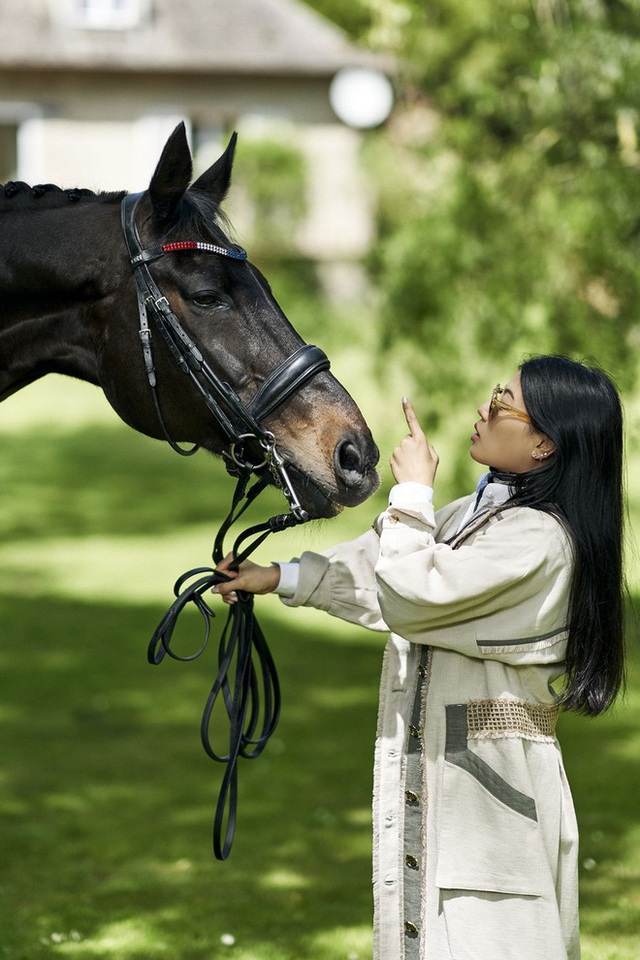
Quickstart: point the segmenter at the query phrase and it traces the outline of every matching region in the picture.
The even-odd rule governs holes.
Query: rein
[[[170,436],[162,411],[152,350],[150,318],[180,369],[190,379],[228,440],[227,471],[238,479],[230,511],[215,538],[211,557],[216,567],[225,556],[224,540],[231,527],[269,483],[275,483],[284,493],[291,512],[273,517],[244,531],[235,541],[232,551],[236,566],[246,559],[270,534],[311,520],[301,505],[287,471],[286,461],[276,447],[275,436],[260,423],[319,372],[330,368],[329,359],[319,347],[304,344],[266,378],[248,405],[214,372],[180,322],[154,280],[147,265],[172,252],[199,251],[243,261],[247,259],[245,250],[187,240],[143,248],[134,218],[142,194],[129,194],[123,199],[121,209],[122,228],[136,285],[141,341],[146,374],[163,437],[177,453],[187,457],[197,451],[198,445],[183,450]],[[279,721],[280,691],[276,668],[263,633],[253,613],[253,595],[239,590],[237,600],[230,608],[218,645],[218,672],[205,705],[201,725],[201,739],[207,756],[226,765],[217,801],[213,829],[213,849],[217,860],[227,859],[233,841],[237,817],[238,776],[237,763],[241,756],[251,760],[261,753]],[[166,656],[188,662],[201,656],[208,643],[215,613],[202,597],[213,585],[231,579],[211,567],[198,567],[184,573],[174,584],[175,600],[156,628],[148,648],[148,661],[157,666]],[[198,649],[184,657],[171,648],[173,635],[180,614],[192,602],[204,621],[204,639]],[[221,702],[229,720],[229,752],[221,754],[214,749],[209,732],[214,707]]]

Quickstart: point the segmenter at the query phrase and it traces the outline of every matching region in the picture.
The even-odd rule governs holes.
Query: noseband
[[[244,468],[254,473],[268,467],[276,485],[282,489],[294,517],[303,522],[310,518],[300,503],[287,471],[284,458],[277,449],[274,435],[263,426],[262,422],[320,371],[329,369],[330,362],[324,351],[313,345],[303,345],[268,376],[249,403],[245,404],[231,386],[220,378],[210,366],[184,328],[152,276],[147,265],[172,252],[204,252],[241,261],[247,260],[247,253],[239,247],[227,248],[219,245],[194,241],[181,241],[143,248],[135,220],[136,212],[142,193],[128,195],[122,200],[121,215],[122,227],[136,283],[141,339],[146,373],[162,432],[174,450],[182,455],[190,455],[198,450],[197,445],[187,450],[180,448],[170,436],[162,413],[152,352],[152,335],[148,318],[150,314],[178,366],[196,388],[226,438],[229,448],[226,457],[229,471],[235,475]],[[252,450],[259,455],[252,460],[248,454]]]
[[[189,378],[227,439],[227,470],[238,479],[231,508],[215,539],[212,558],[216,567],[225,556],[224,537],[229,529],[271,480],[282,489],[291,511],[248,528],[236,540],[232,551],[237,566],[271,533],[311,519],[302,507],[289,476],[285,459],[277,448],[274,435],[261,423],[319,372],[330,368],[328,357],[317,346],[303,345],[266,378],[249,403],[245,404],[229,384],[219,378],[186,331],[153,278],[148,265],[171,252],[204,252],[241,261],[248,259],[244,249],[186,240],[143,248],[134,218],[142,193],[125,196],[121,209],[122,227],[136,284],[141,340],[146,374],[163,436],[175,451],[186,457],[196,452],[198,445],[183,450],[170,435],[161,408],[152,349],[150,317],[181,371]],[[280,691],[275,665],[263,634],[253,613],[253,595],[239,591],[237,603],[231,605],[218,647],[218,672],[205,706],[201,726],[201,741],[209,757],[226,765],[216,807],[213,831],[213,846],[216,859],[226,860],[234,838],[237,808],[237,760],[242,756],[250,760],[261,753],[279,721]],[[148,662],[158,665],[167,655],[176,660],[194,660],[205,650],[215,614],[202,597],[217,583],[231,579],[214,568],[202,567],[187,571],[174,585],[175,600],[157,627],[148,647]],[[203,619],[206,631],[200,648],[190,655],[179,655],[170,645],[178,618],[188,604],[193,602]],[[229,721],[229,753],[219,754],[212,745],[209,729],[214,708],[221,700]],[[250,537],[255,537],[248,546],[242,546]],[[250,477],[258,477],[249,487]]]

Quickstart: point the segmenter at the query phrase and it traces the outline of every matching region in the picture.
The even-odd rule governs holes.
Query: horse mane
[[[0,208],[8,209],[17,208],[22,209],[33,202],[37,207],[56,208],[64,206],[69,203],[88,202],[111,202],[120,201],[125,195],[127,191],[113,192],[95,192],[88,189],[75,188],[64,189],[54,184],[40,184],[32,186],[22,181],[9,181],[5,185],[0,184]]]
[[[71,204],[86,203],[103,204],[121,202],[127,191],[111,192],[97,192],[84,188],[65,189],[50,183],[32,186],[22,181],[10,181],[0,186],[0,212],[35,210],[40,209],[60,209]],[[220,231],[229,238],[232,231],[231,224],[217,202],[198,189],[187,191],[181,201],[177,218],[170,224],[159,238],[163,243],[179,233],[181,240],[185,234],[191,239],[207,242]],[[224,238],[217,236],[218,242]]]

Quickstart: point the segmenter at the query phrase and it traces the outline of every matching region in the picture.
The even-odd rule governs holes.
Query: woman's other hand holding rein
[[[215,569],[231,578],[229,582],[223,582],[217,585],[212,589],[213,593],[220,594],[225,602],[232,603],[237,600],[236,591],[241,590],[255,594],[266,594],[272,592],[278,586],[280,579],[280,567],[274,564],[267,566],[263,566],[248,560],[243,561],[238,570],[234,566],[234,554],[228,554]]]

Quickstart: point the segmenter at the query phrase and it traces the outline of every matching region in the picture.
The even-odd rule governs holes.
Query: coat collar
[[[517,505],[507,501],[489,509],[480,510],[473,515],[463,528],[455,532],[453,536],[445,540],[452,548],[456,548],[485,525],[498,521],[506,510],[511,509]]]

